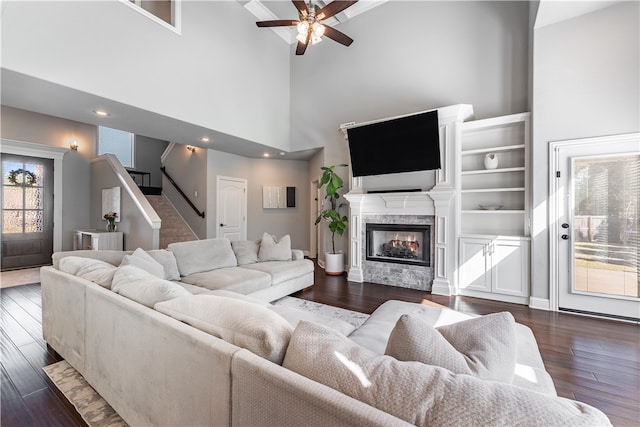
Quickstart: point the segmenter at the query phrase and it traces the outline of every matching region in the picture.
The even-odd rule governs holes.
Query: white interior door
[[[230,240],[246,240],[247,236],[247,226],[246,222],[247,204],[247,181],[243,179],[217,176],[217,181],[217,237],[224,237]]]
[[[605,137],[554,144],[556,167],[555,189],[556,195],[555,223],[552,228],[551,245],[557,248],[557,305],[560,310],[597,314],[637,321],[640,317],[640,278],[639,265],[640,251],[638,235],[640,216],[640,137],[635,135],[630,137]]]

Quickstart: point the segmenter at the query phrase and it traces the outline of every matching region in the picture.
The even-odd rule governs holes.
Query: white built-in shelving
[[[458,281],[458,291],[463,294],[521,303],[527,303],[529,284],[530,207],[529,198],[529,161],[530,113],[522,113],[462,123],[457,155],[456,180],[459,242],[458,253],[459,276]],[[495,154],[498,159],[498,166],[492,169],[485,167],[485,157],[489,154]],[[512,282],[506,287],[507,275]]]

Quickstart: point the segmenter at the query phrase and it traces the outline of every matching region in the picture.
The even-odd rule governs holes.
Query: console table
[[[74,250],[123,250],[123,232],[113,232],[99,231],[94,229],[92,230],[75,230],[74,246]]]

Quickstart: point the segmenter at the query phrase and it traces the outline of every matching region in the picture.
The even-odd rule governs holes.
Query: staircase
[[[164,195],[146,195],[146,197],[154,209],[161,219],[162,223],[160,231],[160,248],[166,248],[170,243],[194,240],[198,239],[175,209],[173,205],[168,201]]]

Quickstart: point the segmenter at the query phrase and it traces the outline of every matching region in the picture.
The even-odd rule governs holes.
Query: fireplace
[[[407,224],[392,224],[366,223],[366,260],[371,261],[387,262],[420,266],[430,266],[430,233],[431,225]]]

